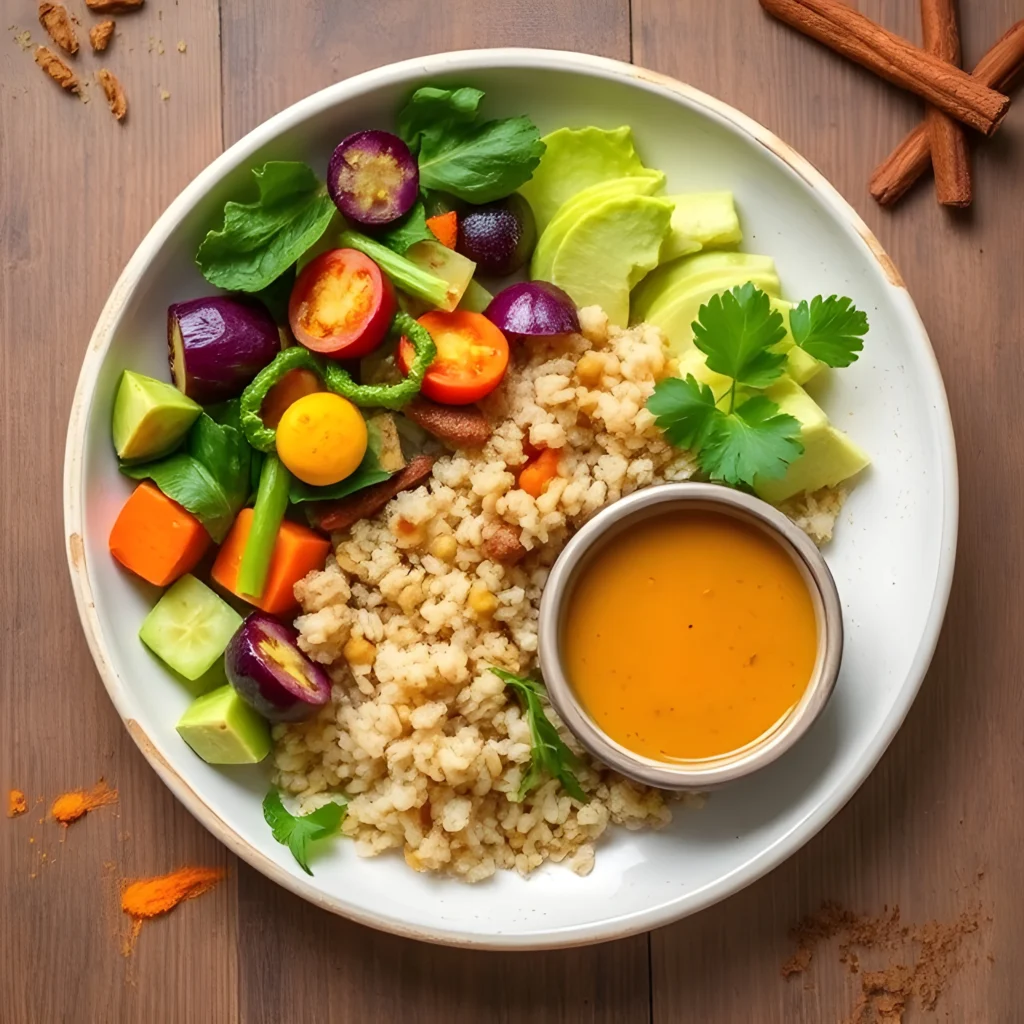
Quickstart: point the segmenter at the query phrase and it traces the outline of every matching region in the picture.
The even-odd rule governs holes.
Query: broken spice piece
[[[73,54],[77,53],[79,46],[73,24],[64,6],[44,0],[40,0],[38,7],[38,16],[40,22],[55,43],[68,53]]]
[[[177,52],[184,54],[187,50],[187,43],[183,40],[179,40],[177,44]]]
[[[89,9],[96,13],[126,13],[138,10],[143,6],[145,0],[86,0],[86,4]]]
[[[131,932],[123,951],[128,954],[145,920],[167,913],[186,900],[200,896],[214,887],[224,875],[224,869],[187,866],[169,874],[140,880],[124,885],[121,892],[121,908],[132,920]]]
[[[103,68],[96,72],[96,78],[103,90],[112,113],[118,122],[123,122],[127,112],[127,102],[123,88],[115,75],[107,69]]]
[[[99,52],[106,50],[114,33],[115,27],[115,20],[109,19],[97,24],[90,29],[89,36],[91,46],[94,51]]]
[[[61,60],[55,53],[45,46],[39,46],[36,50],[34,57],[36,63],[56,82],[65,90],[74,93],[79,93],[80,84],[77,77],[70,67]]]
[[[50,813],[54,820],[66,826],[76,821],[90,811],[102,806],[116,803],[118,798],[117,791],[108,787],[105,781],[101,781],[90,791],[80,790],[67,792],[54,800]]]
[[[25,795],[22,791],[15,789],[10,789],[8,797],[8,807],[7,814],[8,818],[14,818],[27,812],[27,801]]]

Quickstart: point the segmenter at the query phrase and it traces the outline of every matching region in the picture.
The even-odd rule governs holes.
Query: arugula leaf
[[[279,791],[271,788],[262,803],[265,820],[271,828],[274,839],[283,845],[287,845],[298,864],[309,875],[313,874],[308,864],[310,843],[330,837],[338,832],[346,814],[347,805],[331,802],[306,815],[294,816],[284,808]]]
[[[399,134],[417,156],[422,188],[444,191],[471,203],[485,203],[507,196],[530,178],[546,148],[532,120],[524,116],[481,122],[477,121],[477,110],[484,93],[470,88],[447,90],[428,87],[416,91],[398,118]]]
[[[230,201],[225,204],[223,228],[209,232],[199,248],[196,261],[207,280],[216,286],[232,291],[259,292],[276,280],[324,233],[335,211],[325,185],[305,163],[273,161],[253,169],[260,195],[257,201],[245,204]]]
[[[432,87],[424,87],[417,90],[399,114],[397,121],[398,134],[409,147],[414,156],[419,152],[423,135],[429,130],[446,130],[454,124],[471,124],[476,118],[479,106],[484,96],[483,91],[470,87],[462,87],[455,90],[449,90]]]
[[[408,213],[382,231],[376,233],[375,237],[387,247],[400,254],[404,254],[407,249],[418,242],[426,240],[436,241],[435,236],[427,225],[425,206],[422,200],[418,200]]]
[[[531,760],[529,768],[521,781],[515,800],[520,803],[527,794],[541,784],[545,775],[558,780],[569,795],[582,803],[589,801],[572,769],[579,767],[579,759],[566,745],[545,713],[541,701],[547,697],[542,685],[533,680],[516,675],[492,666],[490,670],[508,686],[513,688],[526,715],[531,735]]]
[[[647,403],[647,408],[656,418],[656,424],[665,434],[670,443],[678,447],[693,449],[699,449],[710,426],[717,416],[723,415],[716,407],[716,402],[710,387],[697,381],[692,375],[688,374],[685,380],[678,378],[666,378],[657,384]]]
[[[865,313],[854,306],[850,298],[833,295],[824,300],[820,295],[811,299],[810,306],[805,299],[790,311],[790,328],[795,344],[807,351],[810,355],[831,367],[842,368],[856,361],[863,346],[862,337],[868,332],[868,321]]]
[[[775,479],[784,476],[789,464],[803,453],[804,447],[800,440],[801,426],[798,420],[787,414],[780,414],[777,405],[764,396],[755,396],[744,402],[731,414],[721,413],[712,421],[698,453],[698,463],[710,478],[733,486],[754,484],[755,478]]]
[[[238,400],[203,412],[193,425],[186,438],[184,449],[158,460],[144,464],[121,466],[121,472],[135,480],[150,479],[163,493],[195,515],[218,544],[223,540],[236,516],[248,499],[251,489],[251,450],[238,424]]]
[[[707,357],[707,364],[710,369],[733,378],[737,383],[758,388],[766,387],[781,375],[786,361],[786,355],[769,350],[785,337],[782,314],[772,308],[767,294],[748,282],[729,291],[711,297],[706,305],[700,307],[697,320],[692,324],[695,344]]]

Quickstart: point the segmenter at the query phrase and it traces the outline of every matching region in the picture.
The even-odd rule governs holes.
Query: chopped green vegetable
[[[526,116],[482,122],[478,120],[478,109],[484,93],[471,87],[449,90],[427,87],[416,91],[397,119],[399,134],[418,158],[421,187],[447,192],[465,201],[480,204],[506,197],[529,179],[546,149],[535,126]]]
[[[449,286],[445,280],[423,269],[385,245],[357,232],[349,230],[341,233],[340,246],[356,249],[373,259],[392,280],[396,287],[439,308],[447,308]]]
[[[227,290],[247,292],[260,292],[281,276],[324,233],[336,210],[325,185],[305,163],[272,161],[252,170],[260,192],[258,201],[246,204],[230,201],[225,204],[223,228],[209,232],[199,248],[196,261],[208,282]]]
[[[309,875],[313,874],[308,863],[310,843],[331,837],[338,832],[345,817],[346,804],[331,802],[306,815],[296,816],[286,810],[277,789],[271,789],[263,801],[264,816],[276,841],[288,847],[299,866]]]
[[[186,450],[159,460],[138,465],[121,465],[121,472],[135,480],[151,479],[161,491],[197,517],[217,544],[224,539],[237,513],[247,501],[250,493],[250,465],[251,451],[240,426],[238,399],[202,414],[194,423],[186,438]],[[211,412],[224,421],[219,423]]]
[[[806,300],[801,301],[798,306],[790,311],[790,327],[795,344],[817,359],[831,367],[845,367],[856,361],[863,346],[862,337],[868,332],[868,321],[865,313],[854,306],[850,298],[833,295],[826,299],[819,295],[813,298],[809,306]]]
[[[279,529],[289,502],[289,489],[291,475],[276,454],[267,454],[263,461],[250,530],[242,556],[237,581],[237,590],[240,594],[259,599],[263,592]]]
[[[399,409],[419,392],[426,372],[436,356],[436,347],[429,333],[405,312],[398,312],[391,330],[407,337],[414,348],[415,356],[407,376],[395,384],[360,385],[337,363],[320,359],[303,347],[297,346],[284,350],[257,375],[241,396],[241,426],[251,446],[261,452],[274,452],[276,444],[276,430],[266,426],[261,417],[262,404],[272,386],[290,371],[296,369],[307,369],[319,375],[329,390],[360,406]]]
[[[396,253],[403,254],[417,242],[436,239],[427,225],[425,207],[422,200],[418,200],[408,213],[376,234],[377,239]]]
[[[545,713],[542,702],[547,697],[543,687],[533,680],[515,675],[502,669],[491,667],[490,671],[499,677],[505,684],[513,689],[526,715],[531,735],[531,762],[528,770],[522,779],[515,800],[522,801],[527,794],[541,784],[545,775],[557,779],[570,796],[585,804],[588,799],[572,769],[579,767],[578,758],[566,745]]]
[[[707,357],[707,365],[711,370],[733,378],[736,383],[758,388],[766,387],[782,374],[786,359],[785,354],[771,351],[772,347],[785,337],[782,314],[772,308],[768,295],[749,282],[713,297],[699,309],[698,320],[692,324],[695,344]]]

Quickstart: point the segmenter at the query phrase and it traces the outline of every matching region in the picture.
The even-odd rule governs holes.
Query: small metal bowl
[[[647,487],[608,506],[581,528],[565,547],[552,568],[542,596],[539,624],[539,661],[550,699],[566,726],[595,758],[630,778],[647,785],[670,790],[706,790],[749,774],[777,759],[804,734],[825,706],[835,686],[842,656],[843,628],[839,595],[826,562],[812,541],[782,513],[755,497],[719,485],[699,483],[679,483]],[[791,556],[807,584],[814,604],[818,639],[817,656],[809,684],[799,703],[771,732],[749,746],[717,758],[675,763],[654,760],[630,750],[609,737],[590,717],[580,703],[562,664],[561,641],[567,610],[581,572],[590,559],[618,535],[671,510],[713,511],[734,517],[761,529]]]

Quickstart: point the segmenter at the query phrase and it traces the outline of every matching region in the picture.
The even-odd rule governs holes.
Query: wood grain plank
[[[548,954],[493,954],[446,950],[378,934],[309,907],[250,870],[239,875],[239,976],[242,1019],[249,1024],[291,1019],[309,1022],[335,1020],[374,1024],[402,1020],[424,1024],[473,1024],[485,1018],[508,1024],[530,1021],[539,1024],[638,1024],[649,1020],[648,944],[645,936],[599,948]],[[442,8],[393,0],[373,5],[335,4],[320,0],[299,6],[224,0],[222,24],[226,90],[224,98],[225,141],[229,143],[286,105],[337,80],[379,64],[419,54],[479,46],[545,45],[590,51],[625,59],[629,57],[628,0],[565,0],[556,4],[532,0],[454,0]]]
[[[218,21],[216,6],[189,0],[164,6],[153,0],[142,13],[118,17],[118,33],[101,60],[85,46],[74,61],[90,103],[62,93],[13,38],[24,29],[40,42],[34,2],[5,0],[0,67],[0,376],[4,383],[3,429],[0,433],[0,497],[3,642],[0,653],[0,782],[47,801],[17,820],[0,819],[0,1019],[6,1024],[163,1021],[230,1022],[236,1018],[233,881],[144,930],[130,961],[119,952],[117,879],[166,872],[186,862],[226,864],[227,852],[180,807],[135,749],[94,670],[78,621],[65,563],[61,481],[67,415],[82,356],[101,306],[126,260],[163,207],[220,149]],[[62,790],[93,784],[102,775],[120,790],[120,804],[91,814],[64,833],[55,823],[39,822],[49,801]],[[91,75],[105,65],[123,81],[130,105],[127,123],[117,125]],[[82,22],[81,39],[96,20],[79,0],[70,0],[69,8]]]
[[[763,1024],[841,1021],[851,1009],[859,985],[831,952],[817,958],[811,972],[784,983],[779,968],[792,951],[786,931],[797,918],[830,898],[867,913],[898,903],[907,922],[948,919],[978,899],[992,915],[940,1003],[938,1016],[916,1014],[910,1020],[1009,1021],[1019,1019],[1021,983],[1009,967],[1024,938],[1019,906],[1019,850],[1024,840],[1024,785],[1012,767],[1021,757],[1019,671],[1024,645],[1015,622],[1024,539],[1019,528],[1024,476],[1015,406],[1024,355],[1018,341],[1024,331],[1024,299],[1018,281],[1024,253],[1019,212],[1024,206],[1024,110],[1014,108],[997,136],[976,152],[976,210],[954,217],[934,204],[926,184],[892,212],[880,211],[866,193],[871,169],[921,116],[921,106],[768,18],[751,1],[731,0],[715,5],[680,4],[670,0],[633,0],[635,62],[682,78],[757,117],[814,162],[858,209],[895,259],[926,322],[946,380],[958,442],[963,500],[957,573],[947,622],[931,672],[909,717],[882,763],[843,812],[803,851],[767,878],[722,905],[652,935],[654,1021],[757,1022]],[[1021,12],[1011,0],[961,6],[965,61],[972,64]],[[918,5],[861,0],[856,7],[910,39],[919,39]]]

